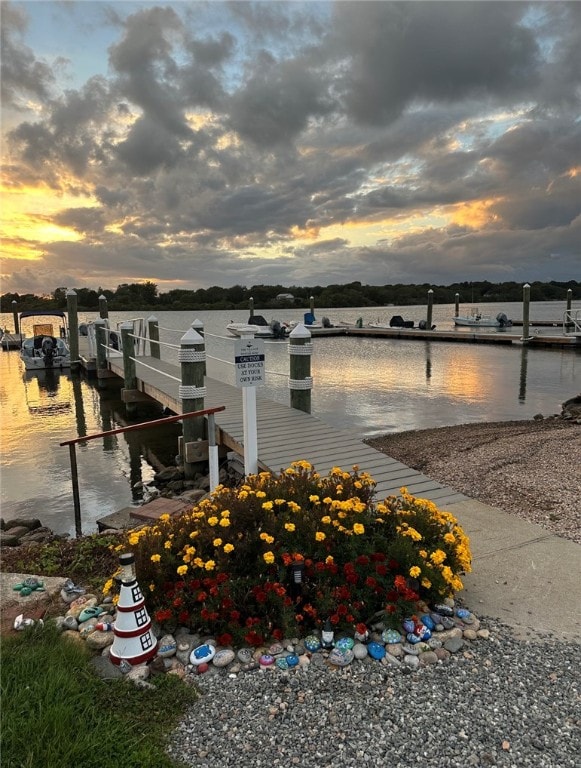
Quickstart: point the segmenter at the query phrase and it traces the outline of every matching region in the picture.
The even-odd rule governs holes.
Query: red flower
[[[238,622],[240,618],[240,612],[236,610],[234,610],[230,612],[230,620],[234,622]]]
[[[364,566],[369,564],[370,560],[368,556],[366,555],[361,555],[356,558],[356,560],[357,564],[362,565]]]
[[[397,575],[394,580],[395,587],[400,591],[407,588],[407,583],[405,577],[401,575]]]
[[[337,614],[333,614],[330,616],[330,620],[331,624],[337,625],[340,621],[340,616]]]
[[[169,609],[162,609],[164,610],[159,610],[155,612],[154,617],[157,622],[161,623],[168,620],[172,618],[172,611]]]
[[[226,573],[222,572],[216,576],[216,582],[219,584],[223,583],[228,580],[228,576]]]
[[[196,597],[196,600],[199,602],[204,602],[207,598],[208,596],[206,592],[202,591],[200,591]]]
[[[385,561],[386,557],[385,554],[379,552],[377,553],[372,553],[370,557],[370,559],[374,562],[381,562]]]
[[[228,646],[232,644],[233,638],[231,634],[227,633],[220,634],[216,638],[217,643],[221,646]]]
[[[390,604],[386,606],[387,613],[392,614],[396,612],[396,606],[392,604]]]
[[[397,601],[399,598],[399,593],[395,590],[389,590],[386,596],[388,601],[393,602]]]
[[[371,576],[368,576],[365,581],[365,585],[368,587],[373,589],[377,587],[377,582],[375,578]]]
[[[357,632],[361,635],[365,635],[366,631],[367,633],[367,628],[364,622],[359,622],[356,626],[355,628]]]
[[[245,635],[244,640],[248,645],[257,647],[263,644],[263,638],[258,632],[252,631]]]
[[[173,606],[177,608],[181,607],[183,604],[183,599],[180,597],[173,599]]]
[[[282,630],[278,628],[273,630],[272,635],[277,641],[281,641],[283,639],[284,635]]]
[[[383,564],[378,564],[375,569],[377,574],[380,576],[385,576],[387,573],[387,569],[385,565]]]
[[[346,574],[346,581],[351,584],[356,584],[358,579],[357,575],[354,573],[350,572]]]
[[[337,611],[336,611],[339,616],[343,616],[347,614],[348,610],[346,606],[344,604],[340,604],[337,608]]]
[[[186,610],[182,610],[178,615],[178,619],[180,623],[185,624],[188,622],[189,618],[189,612]]]

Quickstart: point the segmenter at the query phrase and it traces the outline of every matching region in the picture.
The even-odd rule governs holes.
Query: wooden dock
[[[257,395],[258,452],[259,468],[276,472],[301,459],[310,462],[323,476],[333,467],[338,466],[347,471],[355,465],[372,476],[377,483],[376,492],[379,498],[398,494],[402,486],[407,487],[410,493],[432,500],[442,506],[464,500],[465,496],[372,448],[347,432],[332,427],[313,416],[261,396],[258,388]],[[205,407],[210,408],[224,405],[226,410],[214,416],[219,430],[219,443],[240,455],[244,454],[242,390],[207,377]],[[138,359],[146,365],[137,364],[137,389],[178,414],[182,412],[181,403],[178,395],[180,367],[147,355]],[[109,359],[109,371],[123,378],[122,357]]]

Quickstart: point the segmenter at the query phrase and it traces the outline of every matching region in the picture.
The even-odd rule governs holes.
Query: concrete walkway
[[[572,541],[557,536],[540,527],[495,508],[474,500],[465,500],[444,507],[456,516],[470,540],[473,557],[472,572],[463,578],[465,588],[459,595],[468,607],[479,617],[493,617],[511,626],[518,637],[534,639],[543,633],[549,633],[559,639],[581,643],[581,546]]]

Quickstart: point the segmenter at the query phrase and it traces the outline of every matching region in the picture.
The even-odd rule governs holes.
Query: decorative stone
[[[455,627],[455,623],[453,619],[445,616],[443,616],[441,620],[441,624],[443,625],[445,631],[446,630],[451,629]]]
[[[340,648],[336,646],[330,653],[328,660],[330,664],[341,667],[346,666],[352,662],[354,658],[354,655],[352,650],[348,648]]]
[[[128,671],[125,678],[134,682],[146,680],[150,675],[150,671],[149,667],[143,664],[133,667]]]
[[[235,652],[230,649],[222,649],[217,651],[213,659],[213,663],[215,667],[221,668],[226,666],[232,662],[235,658]]]
[[[434,652],[439,660],[441,661],[445,661],[450,658],[450,652],[444,648],[440,647],[435,649]]]
[[[401,661],[389,652],[381,659],[381,663],[387,666],[392,665],[390,666],[394,666],[401,667]]]
[[[286,661],[288,665],[289,668],[293,668],[299,665],[299,656],[293,653],[286,656]]]
[[[463,638],[472,641],[477,639],[477,633],[475,630],[471,629],[467,629],[463,631]]]
[[[456,610],[456,616],[462,620],[466,620],[465,619],[470,617],[470,611],[464,608],[460,608]]]
[[[405,665],[413,669],[419,668],[420,662],[419,657],[407,653],[404,657],[403,662]]]
[[[403,655],[403,647],[401,643],[391,643],[386,646],[387,655],[391,655],[397,658]]]
[[[433,605],[433,612],[438,614],[442,617],[454,617],[454,612],[453,607],[451,607],[444,603],[443,603]]]
[[[92,595],[85,595],[76,598],[71,604],[65,616],[72,616],[77,619],[81,613],[86,608],[91,607],[97,604],[97,598]]]
[[[405,643],[402,648],[404,654],[409,655],[419,655],[420,651],[420,649],[414,645],[410,643]]]
[[[422,638],[418,636],[412,632],[411,632],[407,634],[406,638],[408,642],[412,645],[414,645],[420,642]]]
[[[157,655],[163,658],[170,657],[175,655],[177,651],[177,643],[173,635],[167,634],[160,639],[158,648]]]
[[[370,656],[374,659],[379,660],[383,658],[386,654],[386,650],[384,646],[379,643],[372,641],[367,646],[369,656]]]
[[[77,619],[73,616],[66,616],[63,622],[63,626],[65,630],[69,630],[76,631],[78,628],[78,623]]]
[[[273,665],[275,661],[273,656],[271,654],[265,653],[260,656],[259,661],[260,666],[265,667],[267,667]]]
[[[279,655],[284,652],[284,647],[279,643],[278,642],[273,644],[269,647],[268,652],[270,655],[275,656]]]
[[[353,638],[347,637],[342,637],[336,642],[335,647],[341,650],[351,650],[354,646],[355,642]]]
[[[215,647],[209,644],[204,644],[193,649],[190,655],[190,661],[193,665],[198,666],[202,664],[206,664],[213,659],[216,653]]]
[[[438,663],[438,657],[434,651],[427,651],[420,654],[419,656],[420,666],[426,666]]]
[[[452,637],[445,642],[444,647],[447,650],[451,653],[455,653],[459,651],[463,646],[465,641],[460,637]]]
[[[355,631],[354,633],[354,637],[355,641],[361,643],[365,643],[368,641],[369,637],[369,632],[366,628],[365,632],[361,632]]]
[[[402,627],[406,633],[411,633],[414,631],[415,627],[415,623],[412,618],[407,618],[409,619],[405,619],[402,623]]]
[[[237,657],[242,664],[247,664],[251,661],[253,657],[253,653],[252,649],[248,648],[240,648],[237,653]]]
[[[317,651],[321,648],[321,644],[320,640],[317,636],[313,635],[308,635],[304,640],[305,649],[312,653]]]
[[[64,584],[62,589],[60,593],[61,597],[65,603],[70,604],[80,596],[84,595],[86,591],[83,587],[76,586],[71,579],[67,579]]]
[[[355,658],[359,660],[363,659],[368,656],[368,649],[366,645],[360,642],[356,642],[352,650]]]
[[[421,622],[430,630],[433,631],[435,628],[436,622],[434,622],[432,618],[429,614],[425,614],[420,617]]]
[[[399,643],[403,640],[401,633],[394,629],[387,629],[382,632],[382,641],[387,644],[394,644]]]
[[[96,630],[88,635],[86,639],[86,643],[89,648],[96,650],[100,650],[112,644],[115,637],[113,631],[106,631]]]
[[[490,635],[490,631],[487,629],[479,629],[476,634],[478,635],[476,636],[482,639],[489,639]]]
[[[95,619],[90,619],[80,624],[79,623],[78,631],[81,638],[85,639],[92,633],[96,630],[97,620]]]
[[[430,649],[434,650],[438,648],[442,647],[442,642],[439,638],[433,637],[428,640],[428,645]]]
[[[423,624],[419,624],[415,629],[414,633],[419,639],[427,642],[431,637],[431,632],[429,628]]]
[[[207,672],[209,668],[209,664],[205,662],[202,662],[198,664],[193,668],[195,669],[197,674],[199,675],[203,674]]]
[[[283,671],[288,670],[289,667],[287,659],[283,657],[280,657],[276,659],[275,664],[277,668],[283,670]]]
[[[259,669],[260,667],[259,663],[253,660],[249,661],[251,662],[246,663],[241,666],[241,671],[244,672],[249,672],[254,671]]]
[[[77,631],[67,630],[62,633],[62,637],[69,639],[81,645],[84,645],[84,640]]]

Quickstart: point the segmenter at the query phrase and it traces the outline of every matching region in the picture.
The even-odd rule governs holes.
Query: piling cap
[[[124,553],[119,556],[119,562],[121,566],[125,566],[133,564],[135,561],[135,557],[133,553]]]

